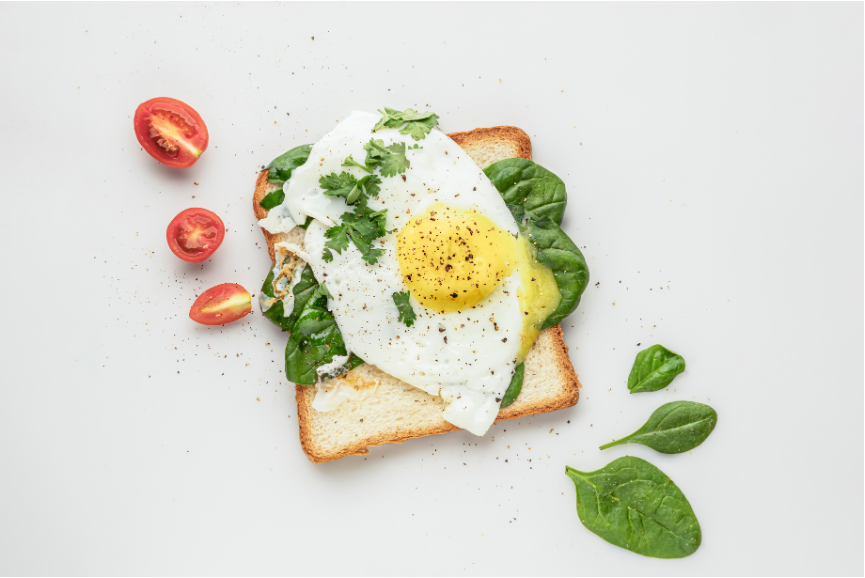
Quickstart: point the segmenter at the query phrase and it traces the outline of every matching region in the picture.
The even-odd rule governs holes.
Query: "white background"
[[[16,574],[658,574],[863,574],[863,4],[746,4],[202,5],[156,4],[0,4],[0,159],[3,316],[0,359],[0,572]],[[353,110],[385,107],[434,109],[447,132],[504,124],[522,127],[532,136],[535,160],[564,178],[570,193],[564,228],[584,249],[593,277],[578,311],[563,325],[583,390],[576,408],[495,426],[483,439],[461,432],[371,450],[369,455],[313,466],[299,448],[293,389],[280,373],[285,337],[258,314],[222,329],[196,326],[186,315],[197,293],[217,283],[238,282],[256,293],[270,264],[250,205],[257,168],[295,145],[315,141]],[[582,527],[575,512],[575,491],[563,467],[593,470],[627,453],[648,459],[673,478],[689,499],[703,528],[703,547],[684,561],[651,560],[611,546]],[[157,95],[179,98],[199,110],[211,131],[210,147],[193,169],[161,167],[138,147],[131,125],[136,105]],[[691,454],[664,456],[638,445],[599,451],[597,446],[635,430],[658,405],[678,398],[710,403],[721,415],[715,433]],[[212,261],[197,265],[182,263],[167,250],[165,228],[175,214],[193,205],[220,213],[230,231]],[[625,381],[637,351],[657,342],[683,354],[689,367],[667,391],[630,396]]]

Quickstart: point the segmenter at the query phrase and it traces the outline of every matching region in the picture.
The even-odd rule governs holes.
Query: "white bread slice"
[[[387,374],[369,364],[365,364],[336,379],[355,386],[379,382],[373,394],[357,401],[347,400],[331,412],[319,412],[311,408],[316,386],[296,386],[296,399],[298,406],[299,436],[303,450],[312,463],[321,463],[352,455],[368,454],[368,447],[391,443],[401,443],[409,439],[444,433],[459,429],[441,418],[446,403],[439,397],[430,395]],[[511,406],[501,409],[496,421],[519,418],[573,406],[578,402],[580,384],[567,354],[568,348],[564,343],[561,327],[557,326],[542,331],[525,359],[525,373],[522,391]],[[508,158],[531,158],[531,146],[529,136],[519,128],[502,126],[448,134],[482,168],[496,161]],[[261,219],[267,217],[267,211],[258,205],[264,196],[278,187],[267,182],[267,170],[258,176],[253,202],[256,218]],[[274,257],[274,243],[283,242],[303,243],[304,231],[298,227],[288,233],[273,235],[263,229],[272,261]]]

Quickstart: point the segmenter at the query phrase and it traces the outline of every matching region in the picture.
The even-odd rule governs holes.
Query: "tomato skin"
[[[169,224],[166,232],[166,236],[169,247],[176,256],[185,261],[196,263],[208,259],[222,243],[225,233],[225,227],[223,221],[214,212],[201,208],[190,208],[179,213]]]
[[[189,316],[193,321],[205,325],[222,325],[236,321],[244,317],[251,312],[252,307],[250,294],[242,286],[232,283],[225,283],[211,288],[200,295],[191,307]]]
[[[159,97],[147,101],[139,105],[134,114],[134,130],[140,145],[155,159],[161,163],[171,167],[186,168],[192,166],[208,146],[209,136],[207,128],[200,115],[190,106],[178,100],[165,97]]]

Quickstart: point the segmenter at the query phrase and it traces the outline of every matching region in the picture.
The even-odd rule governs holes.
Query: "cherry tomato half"
[[[166,234],[168,244],[172,252],[182,260],[195,263],[203,261],[211,256],[221,244],[224,238],[225,228],[223,221],[214,213],[202,208],[190,208],[179,213],[169,224]]]
[[[185,168],[193,165],[207,148],[209,137],[207,128],[200,116],[192,107],[176,99],[159,97],[147,101],[139,105],[134,116],[134,127],[136,136],[140,144],[153,158],[167,166]]]
[[[226,283],[210,288],[198,297],[190,310],[189,316],[192,320],[204,325],[220,325],[233,322],[244,317],[251,312],[251,296],[241,285],[230,283]]]

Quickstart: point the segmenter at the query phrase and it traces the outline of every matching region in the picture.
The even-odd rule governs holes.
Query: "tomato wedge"
[[[210,257],[222,243],[225,233],[225,227],[223,222],[214,212],[201,208],[190,208],[179,213],[170,223],[166,232],[166,236],[169,247],[176,256],[185,261],[195,263],[203,261]]]
[[[192,166],[208,146],[209,137],[207,128],[200,116],[192,107],[178,100],[165,97],[159,97],[147,101],[139,105],[134,116],[134,127],[136,136],[140,144],[154,159],[168,166],[183,168]]]
[[[241,319],[251,312],[251,295],[239,284],[227,283],[210,288],[199,296],[191,307],[189,315],[192,320],[203,325],[221,325]]]

